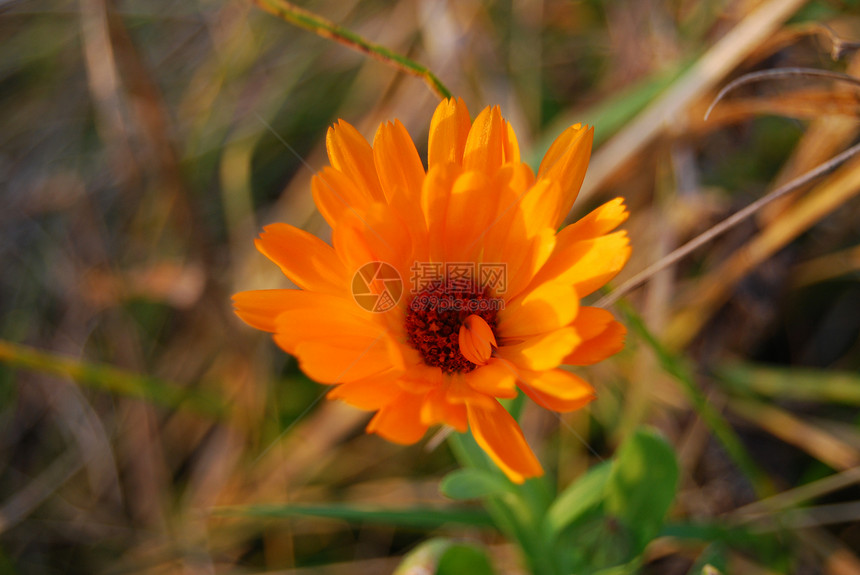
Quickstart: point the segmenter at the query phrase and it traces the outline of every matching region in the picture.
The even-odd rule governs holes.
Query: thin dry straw
[[[860,79],[850,75],[846,74],[811,68],[781,68],[756,72],[744,75],[731,82],[722,89],[711,104],[705,114],[704,118],[706,122],[715,107],[728,93],[740,86],[764,80],[775,79],[783,79],[793,77],[808,77],[821,78],[844,82],[852,84],[856,86],[860,86]]]
[[[651,277],[682,259],[692,252],[740,223],[768,204],[807,184],[816,179],[833,171],[860,152],[860,144],[856,144],[830,160],[809,171],[749,205],[685,244],[637,274],[622,284],[611,293],[604,297],[595,304],[598,307],[606,307],[611,305],[624,295],[648,281]]]
[[[780,187],[724,220],[656,262],[623,283],[611,293],[605,296],[596,303],[596,307],[606,307],[611,305],[624,295],[643,284],[656,274],[674,264],[694,251],[747,219],[766,205],[788,194],[833,171],[860,152],[860,144],[856,144],[845,151]],[[717,103],[730,91],[742,85],[759,80],[798,76],[817,77],[847,82],[860,87],[860,79],[848,75],[813,69],[799,68],[785,68],[754,73],[743,76],[732,82],[720,91],[705,115],[705,120]]]
[[[831,56],[834,61],[838,61],[848,53],[860,49],[860,42],[846,41],[839,37],[830,27],[825,24],[817,24],[818,31],[822,31],[832,44],[831,51]]]

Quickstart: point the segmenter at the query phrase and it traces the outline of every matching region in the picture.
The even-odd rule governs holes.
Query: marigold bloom
[[[560,412],[578,409],[595,398],[592,386],[560,365],[587,365],[604,359],[622,349],[626,330],[604,309],[581,306],[579,301],[618,274],[631,252],[625,231],[614,231],[628,216],[621,198],[613,200],[556,233],[582,185],[591,150],[593,130],[578,124],[567,129],[550,147],[536,175],[521,160],[515,133],[496,107],[485,108],[472,123],[463,100],[441,101],[431,121],[426,172],[407,130],[397,121],[380,126],[372,146],[349,124],[341,120],[328,131],[326,143],[331,164],[314,177],[312,186],[315,203],[332,228],[332,246],[305,231],[285,224],[268,225],[255,244],[301,289],[247,291],[234,295],[236,313],[251,326],[273,333],[275,343],[298,359],[301,369],[314,380],[335,386],[327,396],[376,413],[366,429],[397,443],[410,444],[420,440],[430,425],[446,424],[463,433],[470,428],[476,440],[510,479],[518,483],[543,472],[519,427],[498,400],[516,396],[518,388],[543,407]]]

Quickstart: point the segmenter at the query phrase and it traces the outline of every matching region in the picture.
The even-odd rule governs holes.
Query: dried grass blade
[[[860,192],[860,162],[856,158],[852,163],[844,167],[812,191],[722,264],[716,268],[700,281],[693,301],[678,313],[667,330],[667,343],[673,350],[685,346],[699,331],[729,295],[736,284],[753,269],[799,235]],[[838,159],[843,162],[860,151],[860,144],[854,146],[827,164],[830,169],[839,163],[831,164]],[[795,188],[787,184],[784,188]]]
[[[734,399],[729,401],[728,406],[732,411],[784,441],[797,447],[833,468],[843,471],[860,465],[860,453],[850,445],[817,426],[811,424],[776,406],[753,400]]]
[[[610,294],[598,301],[595,305],[599,307],[605,307],[613,304],[621,297],[647,281],[656,274],[679,261],[697,249],[724,233],[753,215],[766,205],[793,191],[803,187],[816,179],[833,171],[860,152],[859,143],[821,165],[773,191],[714,226],[632,277],[623,283]]]
[[[702,97],[719,82],[797,10],[805,4],[806,0],[771,0],[762,3],[742,20],[706,53],[675,83],[622,131],[597,150],[590,164],[588,177],[579,196],[581,201],[594,193],[623,164],[642,150],[662,131],[677,124],[678,117],[698,98]]]
[[[811,68],[778,68],[780,69],[764,70],[747,74],[736,79],[721,89],[705,113],[705,120],[707,120],[714,108],[728,93],[741,86],[760,81],[799,77],[820,78],[849,83],[856,86],[860,86],[860,79],[850,75]]]

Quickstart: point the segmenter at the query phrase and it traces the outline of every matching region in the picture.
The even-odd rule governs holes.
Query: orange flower
[[[536,175],[521,160],[515,134],[496,106],[484,109],[472,123],[463,100],[441,101],[431,121],[426,172],[405,126],[397,121],[380,126],[372,146],[349,124],[340,120],[326,135],[330,165],[312,179],[314,202],[333,229],[332,247],[309,233],[285,224],[268,225],[255,244],[301,289],[246,291],[233,296],[237,314],[251,326],[273,333],[276,344],[297,358],[303,371],[316,381],[335,385],[327,396],[376,413],[366,429],[397,443],[410,444],[420,440],[430,425],[446,424],[463,433],[469,428],[480,445],[511,480],[520,483],[543,472],[516,422],[497,400],[514,397],[521,390],[543,407],[561,412],[578,409],[595,398],[592,386],[560,365],[584,365],[599,361],[621,350],[626,330],[604,309],[580,306],[580,300],[616,276],[631,254],[625,231],[612,232],[628,217],[622,199],[613,200],[556,233],[574,201],[584,177],[592,145],[592,128],[571,126],[551,145]]]

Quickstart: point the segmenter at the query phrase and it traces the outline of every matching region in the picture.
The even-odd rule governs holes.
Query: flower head
[[[433,424],[446,424],[463,433],[470,428],[476,440],[512,481],[519,482],[542,473],[541,466],[526,442],[518,424],[498,401],[523,392],[546,409],[562,412],[578,409],[595,398],[592,386],[561,365],[588,365],[620,351],[626,331],[606,310],[580,305],[580,299],[598,289],[618,273],[631,253],[625,231],[612,231],[628,217],[621,199],[613,200],[557,233],[582,184],[591,150],[592,130],[577,124],[569,128],[551,145],[536,174],[521,161],[515,133],[496,107],[485,108],[472,123],[463,100],[441,101],[431,121],[426,170],[405,127],[397,121],[380,126],[372,146],[348,123],[340,121],[329,130],[326,143],[331,164],[314,177],[312,186],[315,203],[332,228],[332,246],[306,232],[285,224],[268,225],[255,244],[301,289],[246,291],[233,296],[237,314],[251,326],[273,333],[276,344],[297,358],[308,377],[334,386],[327,396],[376,413],[366,429],[402,445],[417,442]]]

